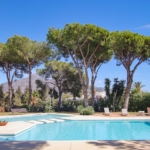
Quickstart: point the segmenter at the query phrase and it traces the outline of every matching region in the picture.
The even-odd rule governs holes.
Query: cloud
[[[103,81],[99,80],[98,83],[101,83]]]
[[[137,29],[141,29],[150,30],[150,24],[145,25],[140,27],[134,28]]]
[[[95,83],[96,86],[100,86],[98,85],[102,86],[103,84],[103,80],[97,80]]]

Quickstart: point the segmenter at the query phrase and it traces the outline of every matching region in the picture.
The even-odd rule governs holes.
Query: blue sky
[[[63,28],[65,24],[69,23],[78,22],[82,24],[86,24],[87,23],[96,25],[105,28],[110,31],[117,31],[130,30],[130,31],[145,35],[150,36],[150,9],[149,11],[150,1],[148,0],[143,1],[139,0],[77,0],[25,0],[27,1],[19,0],[1,0],[0,3],[1,8],[0,9],[0,42],[5,43],[9,37],[11,37],[16,34],[22,36],[26,36],[33,40],[42,41],[46,41],[46,35],[50,27]],[[110,62],[102,66],[98,74],[98,77],[96,81],[96,86],[104,87],[104,78],[109,78],[112,80],[117,77],[121,80],[126,78],[126,72],[123,66],[117,67],[116,64],[116,60],[112,59]],[[134,75],[134,82],[140,81],[144,85],[143,90],[150,91],[150,79],[149,81],[150,73],[149,75],[150,65],[144,63],[139,66]],[[0,83],[6,82],[6,78],[4,74],[0,71]],[[32,71],[35,72],[35,70]]]

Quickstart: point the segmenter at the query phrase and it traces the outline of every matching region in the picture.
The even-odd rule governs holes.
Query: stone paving
[[[28,141],[18,142],[19,141],[14,142],[8,141],[10,142],[2,142],[1,140],[0,145],[0,149],[3,150],[150,150],[150,141],[63,141],[55,142],[49,141],[31,141],[33,142]]]
[[[123,150],[121,149],[128,150],[150,150],[150,141],[120,141],[100,141],[94,140],[96,141],[13,141],[0,141],[0,150]],[[18,121],[20,122],[9,122],[6,126],[2,127],[0,127],[0,134],[6,134],[13,135],[18,133],[22,131],[32,127],[36,125],[34,124],[22,121]],[[120,117],[108,116],[85,116],[73,115],[70,117],[71,116],[66,117],[66,119],[73,120],[110,120],[119,119],[123,120],[132,119],[142,119],[140,120],[146,119],[150,119],[150,117],[144,116],[140,117],[136,117],[128,116],[124,117],[118,116]]]
[[[33,127],[35,126],[35,124],[22,121],[19,121],[15,122],[10,122],[5,125],[7,126],[0,126],[0,135],[15,135],[23,131]]]
[[[116,116],[118,117],[114,116],[89,116],[91,115],[87,116],[79,115],[75,115],[73,116],[63,117],[63,119],[70,120],[150,120],[150,116],[136,116],[138,117],[132,116]]]

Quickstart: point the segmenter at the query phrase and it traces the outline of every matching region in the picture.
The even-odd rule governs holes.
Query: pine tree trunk
[[[128,111],[128,107],[130,95],[131,86],[133,81],[132,77],[133,79],[133,75],[130,75],[130,72],[127,72],[127,84],[126,91],[124,105],[124,109],[125,107]]]
[[[31,83],[32,69],[32,65],[30,63],[28,67],[29,67],[29,93],[28,106],[30,105],[32,98],[32,87]]]
[[[91,93],[92,97],[91,95],[92,101],[92,106],[94,107],[95,100],[95,96],[94,85],[95,80],[94,77],[94,71],[92,69],[92,73],[91,84]]]
[[[62,107],[62,93],[63,92],[59,91],[59,103],[58,104],[59,106],[58,107],[60,111]]]
[[[10,70],[8,68],[8,72],[7,70],[6,75],[8,84],[8,88],[9,92],[8,90],[9,103],[9,111],[11,111],[12,107],[12,93],[13,95],[12,90],[12,83],[10,79]]]
[[[88,105],[88,91],[89,81],[88,74],[88,70],[86,67],[85,70],[86,78],[84,78],[81,71],[79,67],[77,67],[77,69],[78,71],[81,84],[84,97],[84,106],[87,107]],[[75,64],[77,64],[76,61]]]
[[[12,87],[10,83],[8,81],[9,93],[9,111],[11,111],[12,107]]]
[[[88,70],[89,69],[85,68],[85,73],[86,75],[84,87],[84,99],[85,107],[88,107],[88,91],[89,83]]]
[[[88,87],[84,86],[83,91],[84,99],[84,103],[85,107],[88,107],[88,93],[87,88]]]

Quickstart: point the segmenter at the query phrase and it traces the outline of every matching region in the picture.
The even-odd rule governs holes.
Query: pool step
[[[49,120],[57,122],[62,122],[66,121],[62,119],[58,119],[52,118],[53,119],[49,119]]]
[[[32,120],[27,122],[37,124],[43,124],[45,122],[35,121],[37,120]]]
[[[50,120],[42,119],[44,120],[37,120],[44,123],[54,123],[54,121]]]
[[[48,119],[36,120],[27,121],[27,122],[37,124],[49,123],[60,122],[64,122],[66,120],[53,118],[52,119]]]

